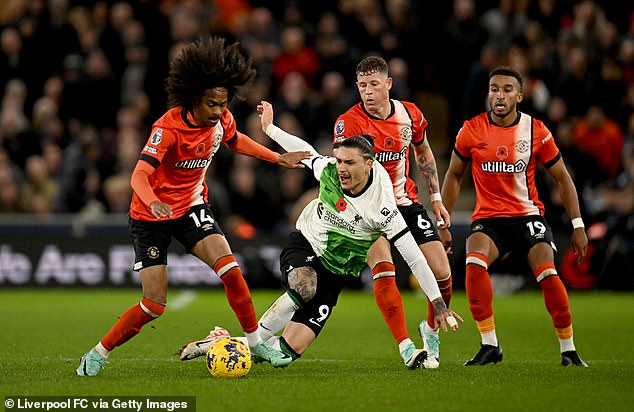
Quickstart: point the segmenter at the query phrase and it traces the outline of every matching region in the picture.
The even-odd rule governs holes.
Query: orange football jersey
[[[141,152],[140,161],[146,161],[156,168],[149,178],[151,188],[160,200],[172,206],[172,218],[177,218],[183,215],[193,206],[207,202],[208,189],[206,183],[206,173],[214,155],[218,151],[220,144],[236,137],[237,132],[235,121],[229,110],[225,110],[219,122],[213,127],[203,127],[194,125],[187,119],[185,111],[180,106],[169,110],[153,124],[151,135]],[[138,195],[134,192],[130,208],[130,217],[139,220],[156,220],[151,211],[150,207],[142,202]]]
[[[389,116],[385,119],[376,118],[368,113],[361,102],[352,107],[337,119],[334,130],[334,143],[340,142],[345,139],[356,135],[369,134],[375,138],[374,156],[383,166],[387,170],[392,182],[397,205],[404,206],[419,202],[417,196],[417,188],[413,180],[409,176],[409,155],[410,143],[418,145],[423,142],[425,130],[428,124],[422,113],[413,103],[396,100],[390,100],[392,110]]]
[[[562,157],[551,133],[542,122],[523,113],[518,113],[518,120],[508,127],[502,127],[493,123],[489,113],[484,113],[466,121],[457,136],[454,151],[463,161],[472,160],[472,173],[476,194],[476,202],[471,221],[483,218],[544,215],[544,205],[539,199],[535,183],[536,159],[549,168]]]

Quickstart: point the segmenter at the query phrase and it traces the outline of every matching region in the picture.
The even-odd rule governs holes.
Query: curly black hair
[[[173,60],[170,66],[169,75],[166,81],[166,90],[168,94],[168,106],[172,108],[178,106],[191,109],[197,101],[203,97],[206,90],[218,87],[226,88],[228,92],[229,102],[234,98],[241,100],[245,99],[247,90],[255,78],[256,70],[252,67],[251,60],[241,54],[238,42],[225,47],[225,39],[218,37],[207,37],[195,41],[186,46],[178,57]]]

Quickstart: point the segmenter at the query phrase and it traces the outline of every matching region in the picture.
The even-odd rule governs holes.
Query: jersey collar
[[[503,128],[512,127],[518,124],[521,118],[523,112],[517,111],[517,116],[513,123],[507,126],[501,126],[495,122],[494,122],[492,118],[491,111],[490,111],[486,113],[490,124],[500,127],[505,127]]]
[[[193,124],[188,118],[188,114],[189,112],[184,108],[182,108],[181,111],[181,117],[182,119],[189,128],[205,128],[208,126],[201,126]]]
[[[360,105],[365,114],[372,119],[379,120],[386,120],[393,116],[395,112],[395,107],[394,103],[391,98],[390,100],[389,98],[390,106],[390,112],[388,116],[384,119],[375,116],[369,113],[366,109],[363,103],[364,102],[360,102]]]

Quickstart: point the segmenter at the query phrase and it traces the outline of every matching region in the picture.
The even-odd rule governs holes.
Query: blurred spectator
[[[480,56],[480,51],[486,39],[486,31],[480,24],[473,0],[453,0],[453,8],[452,13],[446,21],[442,43],[445,45],[445,49],[451,51],[439,62],[440,66],[439,72],[443,79],[443,86],[448,99],[449,131],[449,137],[452,142],[465,119],[463,107],[463,102],[465,81],[472,63],[478,60]],[[450,148],[454,147],[451,143]]]
[[[345,80],[341,73],[332,71],[325,74],[322,78],[319,98],[319,102],[316,107],[316,117],[315,121],[316,127],[317,136],[331,134],[336,120],[339,115],[347,110],[354,102],[355,97],[349,91],[345,86]]]
[[[53,206],[57,192],[58,186],[54,179],[51,178],[45,159],[41,156],[37,155],[33,155],[27,159],[26,168],[26,179],[21,191],[20,205],[20,209],[24,212],[42,215],[50,215],[53,211]]]
[[[566,68],[563,73],[562,80],[554,93],[559,95],[567,102],[569,115],[579,117],[583,116],[586,112],[589,106],[588,97],[593,96],[595,89],[596,75],[590,70],[587,52],[581,47],[574,47],[566,53],[564,63]]]
[[[603,289],[626,290],[634,290],[634,150],[630,149],[623,157],[624,171],[616,185],[606,187],[598,193],[602,199],[603,208],[607,213],[605,224],[607,231],[600,244],[595,261],[597,267],[597,286]]]
[[[315,104],[311,91],[305,81],[305,78],[299,73],[290,71],[287,75],[281,85],[278,97],[274,102],[276,113],[283,114],[290,113],[295,116],[307,133],[300,135],[311,143],[317,138],[316,132],[315,115],[316,115]]]
[[[621,160],[623,153],[624,137],[621,129],[616,122],[606,117],[603,109],[593,104],[588,110],[584,118],[574,127],[573,132],[575,143],[593,157],[597,162],[602,172],[606,173],[608,179],[614,179],[621,170]]]
[[[31,130],[26,116],[19,109],[12,105],[0,111],[0,144],[8,154],[14,163],[16,163],[23,171],[26,165],[26,159],[33,154],[41,154],[41,149],[38,140]]]
[[[523,33],[528,20],[527,16],[529,1],[523,0],[499,0],[497,7],[490,9],[482,14],[480,21],[481,25],[486,29],[491,42],[499,49],[506,50],[510,48],[518,37]]]
[[[92,127],[83,127],[73,138],[73,142],[66,147],[64,151],[62,165],[59,175],[59,190],[53,211],[59,213],[74,213],[79,212],[88,206],[94,208],[94,201],[100,188],[100,176],[97,170],[97,161],[101,154],[101,143],[96,130]]]
[[[290,73],[299,73],[303,78],[304,82],[309,89],[314,89],[316,82],[316,75],[319,71],[320,63],[316,51],[306,43],[305,33],[298,27],[292,26],[284,29],[281,34],[280,53],[273,59],[272,66],[272,72],[275,83],[280,88]]]

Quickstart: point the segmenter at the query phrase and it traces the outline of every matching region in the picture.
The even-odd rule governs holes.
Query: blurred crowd
[[[392,97],[416,101],[425,114],[445,111],[445,123],[431,139],[439,162],[448,160],[454,137],[464,120],[485,111],[489,70],[502,63],[515,67],[525,78],[524,100],[519,109],[544,121],[551,130],[570,168],[582,200],[583,214],[598,253],[608,254],[625,247],[626,254],[634,251],[634,10],[630,2],[524,0],[423,2],[411,0],[324,0],[320,1],[196,0],[85,1],[77,0],[0,0],[0,213],[69,214],[127,213],[131,192],[129,178],[153,122],[166,110],[165,80],[171,59],[189,42],[203,35],[219,35],[239,42],[259,73],[246,101],[230,105],[241,130],[259,142],[278,150],[261,132],[255,107],[262,98],[274,103],[277,122],[285,130],[304,137],[324,153],[329,150],[335,118],[359,100],[354,83],[354,65],[368,53],[380,54],[388,60],[393,83]],[[220,150],[208,177],[215,212],[236,235],[249,238],[259,231],[287,231],[298,199],[315,184],[303,170],[279,170],[276,166]],[[554,230],[568,230],[570,224],[549,179],[542,179],[542,193]],[[607,243],[616,238],[622,239],[617,247]],[[428,117],[431,124],[442,120]]]

